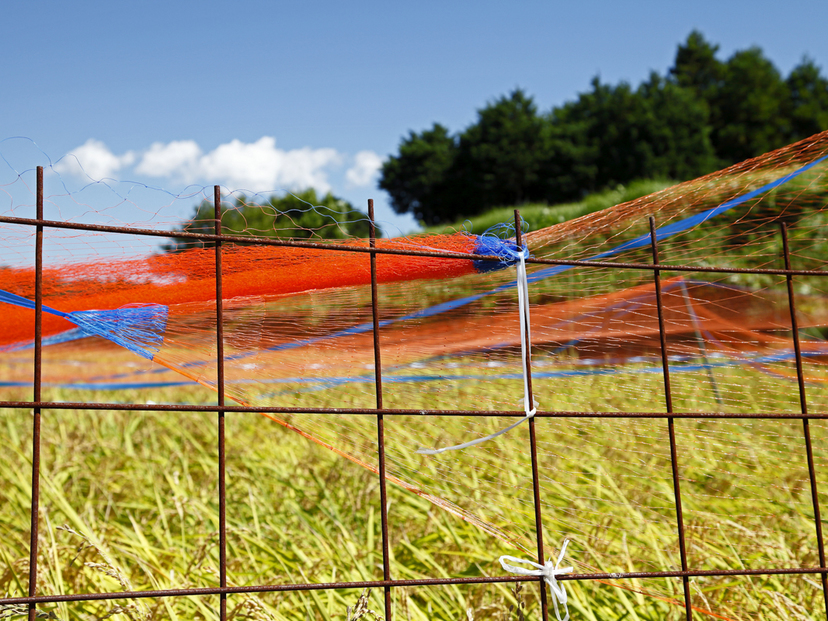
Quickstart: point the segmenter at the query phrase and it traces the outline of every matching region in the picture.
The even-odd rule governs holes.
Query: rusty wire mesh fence
[[[523,411],[390,409],[383,406],[382,333],[378,310],[376,264],[386,254],[438,257],[447,260],[468,260],[468,256],[450,253],[377,248],[375,244],[373,205],[369,204],[371,224],[370,247],[324,244],[325,250],[364,253],[371,266],[376,409],[352,408],[245,407],[225,404],[222,284],[222,243],[237,242],[316,248],[316,243],[222,235],[220,228],[220,190],[215,186],[216,234],[178,233],[179,237],[215,243],[216,352],[218,399],[216,406],[127,404],[42,401],[41,323],[43,299],[43,230],[57,228],[108,233],[168,237],[168,232],[43,220],[43,169],[37,168],[37,212],[34,218],[1,217],[2,223],[32,227],[36,230],[34,251],[36,276],[35,293],[34,391],[31,401],[0,402],[2,409],[32,409],[31,531],[28,596],[0,599],[0,604],[27,606],[29,619],[35,619],[39,605],[60,602],[211,595],[219,597],[219,619],[227,619],[227,596],[240,593],[303,591],[372,587],[383,590],[385,619],[392,619],[392,592],[401,587],[466,584],[540,582],[542,620],[551,617],[548,587],[540,577],[513,576],[436,577],[416,580],[399,579],[393,575],[389,558],[389,532],[388,497],[385,464],[386,420],[399,415],[430,417],[461,416],[496,416],[513,419],[524,415]],[[711,576],[756,576],[776,574],[812,575],[821,581],[824,609],[828,615],[828,582],[814,459],[809,420],[828,418],[828,413],[809,413],[803,368],[793,281],[798,276],[827,277],[828,272],[796,269],[792,264],[786,229],[782,223],[784,269],[758,269],[669,264],[669,257],[660,257],[654,219],[650,219],[652,263],[628,263],[529,258],[526,262],[614,270],[639,270],[651,273],[656,294],[665,400],[662,412],[539,411],[528,422],[535,524],[537,539],[537,564],[545,563],[537,449],[536,427],[545,419],[593,418],[639,418],[662,419],[667,430],[675,506],[675,529],[678,538],[681,570],[652,572],[574,573],[558,576],[560,582],[635,578],[639,579],[676,578],[683,582],[684,613],[689,621],[693,618],[689,578]],[[216,413],[219,522],[219,585],[215,587],[119,592],[37,594],[39,546],[42,413],[51,410],[83,410],[108,411],[209,412]],[[225,476],[225,415],[231,412],[311,413],[323,416],[359,415],[376,417],[383,564],[381,580],[349,582],[228,586],[227,567],[227,507]],[[773,566],[737,570],[701,570],[688,563],[685,522],[682,511],[681,454],[676,441],[675,420],[680,419],[801,419],[802,423],[818,552],[819,565],[806,568]],[[784,276],[787,285],[790,325],[794,345],[800,412],[729,413],[723,412],[674,412],[662,296],[661,275],[667,273],[737,273]],[[528,365],[528,382],[531,395],[531,364]],[[517,243],[521,242],[520,222],[518,218]],[[498,261],[498,257],[478,257],[482,260]]]

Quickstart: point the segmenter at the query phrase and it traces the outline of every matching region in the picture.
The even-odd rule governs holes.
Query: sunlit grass
[[[217,414],[47,410],[43,412],[39,592],[45,594],[216,586],[218,577]],[[256,414],[227,414],[228,581],[233,585],[374,580],[383,577],[378,481],[376,475]],[[677,543],[664,421],[537,420],[547,555],[554,555],[563,535],[574,537],[569,552],[579,572],[676,569]],[[704,569],[813,566],[818,565],[800,422],[682,421],[676,421],[690,563]],[[469,451],[427,461],[412,451],[430,437],[438,444],[503,427],[504,421],[390,416],[385,420],[389,452],[414,481],[476,512],[499,529],[517,528],[524,543],[534,539],[525,427],[500,438],[497,452]],[[502,554],[526,554],[421,498],[391,485],[388,496],[393,578],[504,575],[496,559]],[[0,587],[9,595],[25,594],[28,581],[31,411],[5,409],[0,415],[5,458],[0,461],[0,488],[5,502],[0,517]],[[822,588],[811,576],[692,580],[693,605],[737,620],[760,614],[762,619],[818,618]],[[538,619],[537,584],[528,584],[518,593],[509,585],[396,588],[392,590],[397,619],[518,619],[519,611]],[[681,619],[682,589],[678,579],[567,583],[573,619]],[[536,387],[545,407],[562,410],[663,410],[659,375],[630,375],[613,394],[599,378],[580,378]],[[228,608],[236,619],[346,619],[346,611],[357,604],[359,589],[232,596]],[[86,602],[43,607],[62,619],[115,618],[146,619],[215,618],[219,600],[214,597],[175,597],[133,601]],[[493,378],[476,384],[447,382],[442,391],[421,391],[416,384],[388,384],[387,407],[479,409],[481,393],[520,396],[514,382]],[[93,392],[52,389],[44,398],[56,400],[211,404],[215,394],[195,386],[146,391]],[[363,401],[371,386],[343,385],[314,393],[317,407],[335,407]],[[752,375],[737,377],[733,371],[719,379],[741,386],[744,411],[757,410],[762,402],[750,399],[775,389],[772,382]],[[674,386],[682,410],[702,409],[703,382],[677,373]],[[375,434],[374,417],[338,417],[341,428]],[[820,422],[812,424],[819,468],[827,438]],[[367,606],[382,615],[381,590],[371,592]],[[5,390],[3,399],[28,399],[27,390]],[[283,405],[302,403],[302,392],[284,396]],[[470,498],[452,498],[456,483]],[[795,388],[784,395],[795,407]]]

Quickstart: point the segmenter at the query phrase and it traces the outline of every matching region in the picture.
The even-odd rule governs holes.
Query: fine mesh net
[[[461,451],[422,456],[416,449],[452,446],[497,432],[523,414],[524,381],[514,267],[516,247],[507,237],[448,231],[376,240],[379,249],[465,254],[467,259],[380,254],[376,258],[384,408],[412,410],[474,410],[479,415],[424,416],[412,413],[386,417],[385,440],[393,577],[503,575],[495,559],[504,553],[531,559],[537,553],[528,425]],[[773,153],[654,194],[545,229],[531,230],[523,238],[533,258],[652,263],[649,217],[654,217],[662,263],[733,269],[733,273],[665,270],[660,277],[673,411],[744,414],[801,413],[786,277],[737,271],[744,268],[784,269],[781,223],[787,226],[793,269],[822,271],[825,266],[828,132]],[[226,396],[242,405],[302,408],[375,408],[376,402],[369,254],[332,248],[367,249],[361,213],[342,217],[308,205],[304,213],[278,213],[259,196],[231,196],[222,216],[223,234],[245,236],[281,233],[318,247],[226,243],[222,251]],[[157,238],[46,228],[43,290],[44,316],[44,400],[180,403],[212,403],[216,387],[215,248],[188,240],[161,248]],[[535,421],[545,557],[555,559],[565,539],[571,540],[561,565],[582,573],[656,572],[681,570],[668,424],[664,418],[538,417]],[[689,568],[709,570],[818,567],[819,563],[803,426],[798,420],[695,418],[674,421]],[[534,395],[540,412],[663,413],[667,411],[655,285],[652,270],[528,263]],[[228,571],[239,584],[265,580],[332,581],[331,566],[361,567],[351,579],[380,579],[376,506],[377,426],[373,415],[309,413],[236,417],[241,437],[255,424],[248,451],[261,435],[295,459],[330,460],[332,497],[319,501],[327,520],[291,525],[301,562],[277,574],[242,564]],[[3,223],[2,313],[0,340],[3,399],[24,398],[31,385],[34,312],[16,299],[34,300],[33,227]],[[171,231],[213,232],[211,214],[199,208],[196,221],[187,224],[181,207],[206,198],[197,194],[173,197],[143,188],[124,198],[119,189],[92,187],[47,197],[47,219]],[[819,578],[779,580],[757,593],[750,580],[713,576],[693,581],[693,604],[701,618],[822,618]],[[822,414],[828,401],[826,278],[814,275],[793,277],[808,410]],[[573,610],[592,615],[616,599],[641,612],[669,618],[684,607],[680,581],[673,579],[569,582]],[[230,518],[237,548],[264,546],[270,534],[256,528],[256,479],[265,480],[272,455],[237,462],[239,512]],[[349,510],[371,517],[353,552],[318,540],[337,541]],[[3,216],[33,217],[20,174],[5,185],[9,201]],[[812,424],[819,484],[825,437],[822,424]],[[22,545],[12,544],[3,558],[24,557]],[[109,334],[131,329],[127,347]],[[29,536],[6,526],[20,543]],[[486,416],[485,412],[508,411],[510,417]],[[112,206],[99,209],[99,192]],[[182,541],[195,558],[200,548]],[[501,261],[482,260],[502,250]],[[109,321],[97,332],[87,324]]]

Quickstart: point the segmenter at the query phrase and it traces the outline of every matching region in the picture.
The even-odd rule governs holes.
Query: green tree
[[[715,170],[717,164],[715,152],[711,139],[711,129],[709,125],[709,111],[706,105],[685,88],[676,85],[652,72],[649,80],[639,86],[637,93],[644,104],[641,116],[642,159],[646,169],[638,171],[635,178],[654,178],[689,179]]]
[[[828,81],[820,73],[819,67],[810,59],[805,57],[799,65],[792,70],[786,81],[790,96],[790,135],[787,140],[791,142],[799,140],[828,129]]]
[[[679,86],[690,90],[699,100],[710,106],[723,80],[724,70],[724,64],[715,57],[720,47],[709,43],[699,31],[693,30],[688,37],[685,43],[679,45],[673,67],[668,72],[671,80]]]
[[[455,136],[440,124],[419,134],[412,132],[401,142],[399,153],[384,164],[379,186],[389,192],[396,212],[409,212],[428,225],[472,215],[490,207],[532,201],[560,202],[579,198],[587,193],[642,178],[688,179],[761,154],[828,128],[828,83],[812,60],[806,59],[785,79],[758,47],[736,52],[724,63],[716,57],[719,49],[695,29],[677,49],[674,65],[664,77],[654,73],[636,88],[624,82],[612,86],[594,78],[591,89],[545,115],[539,113],[532,98],[518,89],[478,110],[477,121]]]
[[[455,205],[451,182],[452,170],[457,154],[457,143],[446,128],[438,123],[419,134],[412,131],[401,141],[398,155],[391,155],[382,166],[379,187],[389,193],[392,207],[396,213],[411,213],[419,220],[430,224],[450,219]]]
[[[368,237],[369,228],[366,214],[356,209],[348,202],[329,193],[319,198],[313,188],[283,197],[273,196],[264,203],[249,202],[244,196],[237,197],[232,205],[221,204],[221,234],[239,236],[280,237],[299,239],[343,239],[353,237]],[[206,200],[195,206],[193,216],[177,230],[181,231],[211,234],[215,233],[214,204]],[[213,243],[172,236],[171,242],[163,247],[166,252],[176,252],[195,247],[209,247]],[[377,236],[382,233],[377,228]]]
[[[713,145],[719,158],[725,164],[738,162],[785,145],[791,132],[789,120],[786,112],[789,108],[790,92],[776,67],[767,59],[757,46],[746,50],[738,51],[725,63],[722,82],[714,95],[711,113]]]
[[[549,124],[550,141],[549,156],[544,162],[540,174],[544,201],[551,204],[580,199],[595,185],[600,145],[591,139],[592,120],[585,115],[573,114],[570,107],[564,106],[552,110],[547,116]]]
[[[476,210],[497,205],[519,204],[532,200],[544,200],[544,186],[541,177],[545,161],[549,159],[552,147],[550,125],[546,119],[539,115],[534,101],[521,90],[517,89],[507,96],[502,97],[478,111],[478,120],[460,135],[456,169],[465,181],[463,186],[467,194],[467,200],[472,202]],[[467,215],[468,212],[454,215]]]
[[[572,139],[589,147],[579,154],[586,160],[581,162],[580,184],[583,191],[593,191],[642,178],[687,178],[708,172],[714,167],[715,159],[707,125],[707,109],[687,90],[654,74],[636,90],[623,82],[616,86],[602,84],[597,77],[592,81],[592,90],[553,112],[553,121],[564,134],[569,133]]]
[[[708,107],[711,137],[720,165],[729,165],[785,145],[828,128],[828,81],[820,75],[819,68],[806,57],[784,81],[779,71],[758,47],[736,52],[726,63],[715,58],[720,46],[710,44],[698,31],[692,31],[685,43],[679,46],[674,64],[669,73],[672,82],[689,90]]]

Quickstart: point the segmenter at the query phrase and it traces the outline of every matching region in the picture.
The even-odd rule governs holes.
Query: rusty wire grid
[[[379,255],[386,254],[468,260],[467,254],[383,248],[376,247],[373,201],[369,201],[370,244],[366,247],[265,238],[221,235],[220,212],[221,196],[219,186],[214,186],[215,234],[176,232],[178,237],[215,243],[216,312],[217,326],[217,383],[218,397],[216,406],[71,402],[54,403],[41,400],[42,366],[43,230],[49,228],[167,237],[169,232],[125,227],[90,225],[43,219],[43,167],[37,167],[36,218],[0,217],[0,222],[35,227],[35,323],[33,397],[31,401],[0,401],[0,409],[29,408],[33,409],[33,430],[31,493],[31,533],[28,596],[0,599],[0,605],[27,605],[29,620],[35,620],[38,604],[62,602],[209,595],[220,595],[219,617],[226,620],[228,594],[325,590],[351,588],[382,588],[384,595],[385,619],[392,619],[391,592],[396,587],[497,583],[540,582],[542,619],[548,621],[547,589],[542,577],[508,576],[456,577],[401,580],[392,577],[390,563],[384,417],[398,415],[524,417],[524,411],[388,409],[383,406],[381,335],[378,311],[376,263]],[[793,285],[793,276],[828,276],[826,271],[792,269],[786,225],[781,223],[784,269],[761,269],[661,264],[654,217],[649,220],[653,264],[526,258],[528,263],[652,271],[656,296],[665,396],[665,412],[611,412],[537,411],[535,418],[666,418],[668,429],[676,519],[681,565],[681,571],[590,573],[570,573],[556,577],[561,581],[660,578],[682,578],[686,619],[692,621],[689,578],[707,576],[820,575],[826,614],[828,618],[828,580],[809,419],[828,419],[828,413],[810,413],[808,409]],[[217,413],[218,441],[219,547],[219,587],[67,594],[36,595],[37,585],[41,414],[45,410],[180,411]],[[383,579],[370,581],[227,586],[227,545],[225,469],[225,416],[227,412],[342,414],[376,416],[381,507]],[[253,407],[225,405],[222,288],[222,242],[315,248],[335,251],[368,253],[370,261],[376,403],[375,409],[353,408]],[[679,472],[680,455],[677,450],[674,421],[678,419],[802,419],[820,566],[801,568],[772,567],[734,570],[698,570],[688,566]],[[771,412],[753,413],[702,412],[673,412],[673,407],[660,275],[668,271],[785,275],[799,391],[800,413]],[[544,564],[542,523],[535,423],[534,417],[528,420],[538,563]],[[531,370],[527,348],[527,381],[530,404],[532,399]],[[521,221],[516,210],[516,243],[522,245]],[[495,256],[475,256],[475,260],[501,261]]]

